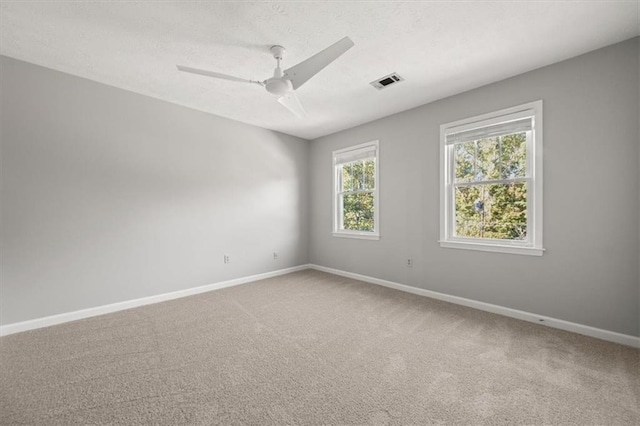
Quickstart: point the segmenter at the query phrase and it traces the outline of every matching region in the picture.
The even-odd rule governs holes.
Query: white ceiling
[[[639,1],[453,1],[394,2],[390,1],[258,2],[189,2],[3,1],[0,5],[0,54],[254,125],[312,139],[612,44],[639,35]],[[288,68],[347,35],[356,46],[296,91],[310,117],[299,120],[276,102],[276,98],[259,86],[214,79],[178,72],[176,64],[208,69],[260,81],[270,77],[276,64],[268,49],[278,43],[288,48],[283,67]],[[378,92],[369,82],[392,72],[398,72],[406,81]]]

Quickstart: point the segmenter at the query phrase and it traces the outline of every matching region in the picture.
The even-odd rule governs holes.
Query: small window
[[[447,124],[441,125],[441,218],[440,243],[442,247],[470,249],[520,254],[543,255],[542,238],[542,100],[516,107]]]
[[[333,236],[371,239],[379,239],[379,233],[378,158],[378,140],[333,152],[334,191],[333,204]]]

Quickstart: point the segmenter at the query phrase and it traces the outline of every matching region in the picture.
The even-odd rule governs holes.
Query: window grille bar
[[[496,184],[507,184],[523,182],[527,182],[532,179],[529,177],[517,177],[519,178],[504,179],[488,180],[468,182],[454,182],[453,185],[457,187],[460,186],[464,187],[485,185]]]
[[[376,188],[372,189],[362,190],[350,191],[338,192],[339,195],[344,195],[342,196],[349,195],[364,193],[374,193],[375,189]]]

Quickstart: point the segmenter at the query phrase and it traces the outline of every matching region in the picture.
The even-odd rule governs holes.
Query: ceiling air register
[[[369,83],[374,87],[379,90],[400,82],[405,80],[395,72],[380,78]]]

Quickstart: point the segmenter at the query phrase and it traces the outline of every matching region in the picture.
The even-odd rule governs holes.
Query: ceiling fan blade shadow
[[[284,71],[285,77],[291,81],[295,90],[324,68],[343,54],[349,49],[354,46],[354,42],[348,37],[344,38],[316,54],[294,66]]]
[[[307,114],[295,93],[295,92],[291,91],[282,96],[283,97],[278,98],[278,102],[284,106],[295,115],[299,118],[307,118]]]

